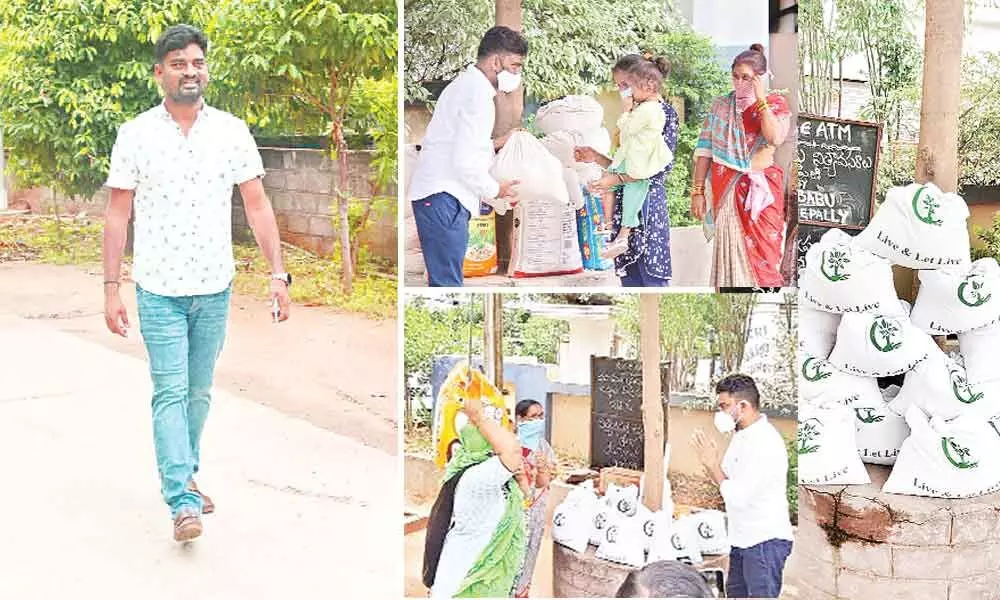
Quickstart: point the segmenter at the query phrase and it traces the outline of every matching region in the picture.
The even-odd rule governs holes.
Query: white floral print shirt
[[[134,255],[133,278],[144,290],[159,295],[176,297],[219,293],[228,287],[235,273],[232,249],[231,219],[233,186],[264,175],[265,171],[255,142],[244,122],[235,116],[204,104],[187,136],[161,103],[122,125],[113,148],[107,187],[134,191]]]

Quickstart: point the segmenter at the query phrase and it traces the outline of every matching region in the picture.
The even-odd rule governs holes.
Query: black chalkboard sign
[[[797,122],[797,152],[796,163],[798,182],[797,188],[798,222],[847,229],[862,229],[869,223],[874,210],[875,184],[880,149],[881,125],[805,114],[799,114]]]
[[[644,431],[642,419],[642,373],[641,364],[639,360],[591,356],[591,395],[592,401],[591,424],[591,465],[595,470],[612,465],[642,471],[644,463]],[[667,412],[669,393],[669,370],[665,365],[661,367],[661,391],[664,410],[664,434],[667,430]]]

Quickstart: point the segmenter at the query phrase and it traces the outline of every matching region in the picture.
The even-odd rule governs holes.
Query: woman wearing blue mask
[[[543,405],[534,400],[526,399],[519,401],[515,408],[518,435],[524,459],[524,467],[530,478],[535,482],[533,491],[534,497],[526,514],[527,534],[527,546],[523,564],[515,586],[515,598],[529,598],[530,585],[546,522],[546,508],[549,486],[554,473],[554,453],[545,440],[545,422]]]

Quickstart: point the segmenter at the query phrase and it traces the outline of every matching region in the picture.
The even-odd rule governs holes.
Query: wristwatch
[[[276,280],[283,281],[286,285],[286,286],[290,287],[292,282],[292,277],[290,273],[285,272],[283,273],[275,273],[271,275],[271,280]]]

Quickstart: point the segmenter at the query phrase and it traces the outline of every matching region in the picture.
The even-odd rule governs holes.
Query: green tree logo
[[[832,376],[832,371],[823,371],[824,361],[810,357],[803,362],[802,369],[802,376],[808,381],[815,382]],[[809,367],[813,364],[814,368]]]
[[[712,538],[715,534],[713,528],[707,523],[703,522],[698,525],[698,533],[702,538],[707,540]]]
[[[655,522],[651,519],[644,522],[643,528],[644,534],[648,537],[653,537],[655,529]]]
[[[959,286],[957,291],[958,299],[965,305],[971,307],[976,307],[981,306],[990,300],[993,295],[985,288],[985,282],[980,275],[974,274],[968,276]]]
[[[565,524],[565,514],[560,512],[555,515],[553,522],[556,527],[563,527]]]
[[[869,332],[869,338],[873,346],[881,352],[890,352],[902,347],[902,341],[900,340],[901,328],[899,322],[894,319],[885,317],[879,317],[873,323]]]
[[[863,423],[868,424],[880,422],[884,420],[884,416],[877,413],[875,408],[864,408],[854,408],[857,419]]]
[[[949,372],[954,396],[961,402],[967,404],[972,404],[983,398],[984,394],[982,392],[976,393],[974,389],[968,382],[966,377],[962,375],[961,371],[954,369]]]
[[[605,528],[607,524],[607,515],[602,512],[596,515],[594,520],[594,524],[596,529],[601,530]]]
[[[606,540],[610,543],[616,543],[618,535],[618,527],[614,525],[607,529],[606,534]]]
[[[822,274],[831,282],[844,281],[850,278],[850,274],[842,271],[851,263],[851,257],[849,253],[842,248],[836,248],[831,250],[827,250],[822,253],[822,260],[820,269]]]
[[[685,547],[684,546],[681,539],[679,534],[675,533],[671,536],[671,543],[676,551],[683,551]]]
[[[927,186],[921,186],[914,195],[912,202],[912,208],[914,213],[919,220],[929,225],[940,226],[944,222],[940,219],[937,220],[935,212],[941,205],[938,199],[930,194],[927,190]]]
[[[799,425],[797,432],[797,451],[799,455],[813,453],[819,450],[821,446],[819,443],[814,443],[814,440],[821,435],[823,425],[822,422],[815,418],[810,418]]]
[[[962,469],[970,469],[978,466],[978,461],[974,460],[969,449],[962,446],[952,438],[946,437],[942,437],[941,442],[943,452],[946,458],[955,468]]]

